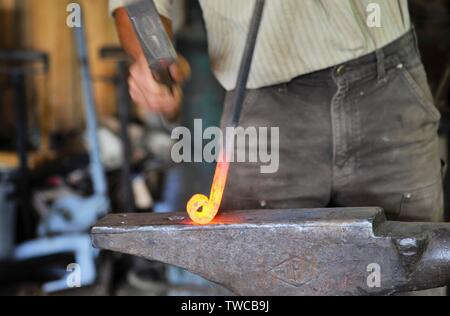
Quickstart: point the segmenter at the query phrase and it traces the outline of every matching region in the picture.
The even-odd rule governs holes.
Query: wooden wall
[[[0,47],[17,48],[17,47],[39,49],[47,52],[50,57],[50,73],[45,77],[36,78],[34,83],[37,90],[37,111],[43,122],[51,131],[62,131],[82,127],[84,121],[83,117],[82,98],[80,87],[80,73],[76,58],[76,52],[74,44],[73,31],[66,24],[68,13],[66,9],[68,4],[75,2],[83,6],[92,74],[94,78],[101,78],[115,73],[115,64],[110,61],[104,61],[99,58],[99,49],[105,45],[118,44],[112,18],[108,15],[108,0],[0,0]],[[113,85],[96,79],[94,86],[95,96],[99,114],[103,116],[115,112],[115,91]]]

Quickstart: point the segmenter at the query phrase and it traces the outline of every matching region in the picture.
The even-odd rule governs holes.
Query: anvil
[[[149,214],[112,214],[101,220],[92,229],[93,242],[96,247],[142,257],[178,266],[224,286],[239,295],[388,295],[403,292],[434,288],[450,284],[450,223],[408,223],[387,221],[382,208],[346,208],[345,209],[291,210],[259,210],[222,213],[210,224],[202,226],[194,225],[184,213]]]

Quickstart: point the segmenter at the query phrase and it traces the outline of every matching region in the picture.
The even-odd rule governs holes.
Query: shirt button
[[[263,209],[264,208],[267,206],[267,202],[265,200],[261,200],[263,201],[260,201],[260,205]]]
[[[339,76],[343,76],[346,72],[346,67],[343,65],[342,65],[338,67],[336,71],[336,75]]]

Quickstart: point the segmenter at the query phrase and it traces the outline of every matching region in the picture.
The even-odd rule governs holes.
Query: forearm
[[[121,44],[126,53],[135,60],[139,59],[143,54],[141,46],[124,7],[116,9],[114,13],[116,27]],[[171,20],[165,17],[160,16],[161,19],[166,31],[171,39],[172,37],[172,25]]]

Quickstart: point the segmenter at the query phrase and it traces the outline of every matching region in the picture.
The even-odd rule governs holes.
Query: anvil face
[[[377,208],[350,208],[344,209],[301,210],[262,210],[221,213],[212,224],[203,226],[193,225],[185,213],[109,215],[95,226],[92,231],[94,245],[100,248],[139,256],[178,266],[222,285],[239,295],[362,295],[391,294],[401,291],[429,288],[441,286],[450,280],[449,262],[450,258],[450,224],[405,224],[386,221],[382,210]]]

